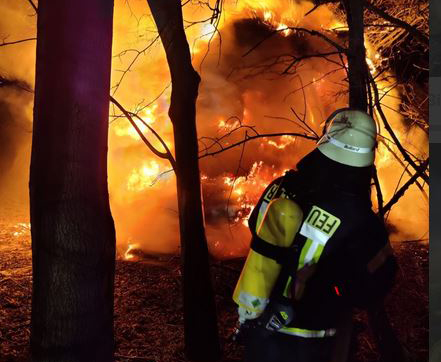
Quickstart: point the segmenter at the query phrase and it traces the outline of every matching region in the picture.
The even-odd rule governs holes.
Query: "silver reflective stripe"
[[[281,333],[287,334],[300,337],[307,338],[322,338],[334,336],[336,332],[336,330],[332,328],[333,329],[321,330],[311,330],[299,328],[291,327],[284,327],[279,330],[280,334]]]
[[[303,262],[304,265],[308,265],[312,263],[317,250],[320,245],[320,243],[313,241],[307,253]],[[317,260],[313,262],[317,262],[319,260]]]
[[[323,245],[330,239],[331,235],[329,235],[323,232],[312,226],[305,221],[302,225],[300,232],[300,234],[306,237],[307,238],[314,240],[314,241]]]
[[[328,135],[325,135],[325,137],[331,144],[335,145],[335,146],[348,151],[356,153],[369,153],[373,151],[373,149],[372,148],[368,148],[360,147],[349,145],[338,140]]]

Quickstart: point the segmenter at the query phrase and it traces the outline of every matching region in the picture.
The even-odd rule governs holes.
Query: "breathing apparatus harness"
[[[270,301],[261,315],[254,319],[248,319],[237,328],[233,335],[233,340],[240,342],[246,333],[251,329],[260,328],[270,334],[278,331],[283,327],[291,323],[295,318],[295,312],[293,306],[293,299],[285,295],[285,290],[291,277],[291,285],[295,285],[296,273],[300,255],[303,246],[307,238],[298,232],[295,237],[292,243],[289,247],[276,246],[260,238],[253,232],[253,236],[250,247],[251,249],[260,254],[275,261],[281,265],[281,270],[270,295]],[[299,177],[296,171],[289,169],[279,183],[277,190],[274,194],[272,199],[283,197],[296,201],[303,210],[308,212],[308,205],[297,197],[290,186],[283,188],[286,184],[296,183]],[[304,212],[304,219],[308,213]]]

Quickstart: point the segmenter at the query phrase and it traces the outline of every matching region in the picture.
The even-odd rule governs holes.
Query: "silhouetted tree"
[[[364,44],[364,18],[363,14],[365,9],[364,0],[342,0],[346,11],[349,33],[349,44],[347,56],[348,60],[349,102],[351,108],[359,109],[366,112],[368,111],[368,96],[367,87],[369,83],[368,69],[366,61],[366,50]],[[399,362],[406,361],[407,357],[391,326],[383,304],[382,303],[369,309],[368,313],[370,325],[374,331],[374,335],[382,357],[382,362]]]
[[[172,80],[171,104],[169,114],[173,127],[174,133],[178,203],[182,259],[185,349],[186,355],[190,360],[208,362],[216,360],[220,357],[215,304],[209,269],[209,259],[204,224],[198,156],[198,146],[196,124],[196,102],[200,80],[199,76],[192,66],[190,50],[184,30],[181,4],[179,0],[148,0],[149,5],[165,50]]]
[[[107,183],[107,140],[111,60],[113,1],[94,0],[59,1],[40,0],[38,4],[37,53],[33,135],[30,181],[30,200],[32,235],[33,281],[31,332],[32,357],[34,361],[113,361],[113,304],[115,253],[115,230],[110,210]]]

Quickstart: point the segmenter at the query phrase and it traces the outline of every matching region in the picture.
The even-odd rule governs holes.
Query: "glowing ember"
[[[281,32],[284,36],[288,36],[291,32],[291,31],[288,27],[288,26],[282,23],[281,23],[277,26],[276,30],[281,31]]]
[[[129,242],[128,247],[124,255],[124,259],[127,260],[132,260],[136,257],[131,252],[134,250],[139,248],[141,246],[137,243],[130,243]]]
[[[16,229],[19,229],[12,234],[16,237],[17,237],[29,234],[31,226],[30,223],[17,223],[15,226]]]

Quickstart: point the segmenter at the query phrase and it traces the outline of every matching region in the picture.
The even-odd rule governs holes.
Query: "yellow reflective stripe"
[[[292,282],[292,278],[290,275],[289,277],[285,287],[283,295],[288,298],[291,298],[291,293],[290,291]]]
[[[334,336],[336,332],[336,330],[332,328],[333,329],[321,330],[312,330],[293,327],[283,327],[278,331],[281,333],[287,334],[300,337],[307,338],[322,338]]]
[[[307,239],[304,246],[303,247],[300,256],[297,270],[302,269],[305,264],[305,258],[313,242],[311,239]]]
[[[315,263],[317,263],[324,249],[324,245],[319,244],[317,248],[313,257],[314,264]]]

